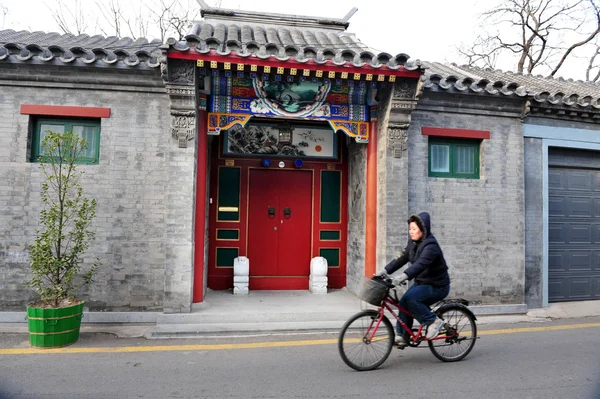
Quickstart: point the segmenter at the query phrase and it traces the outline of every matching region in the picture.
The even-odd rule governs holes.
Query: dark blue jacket
[[[396,271],[409,262],[412,264],[404,272],[408,276],[410,280],[414,279],[417,283],[435,286],[442,286],[450,284],[450,280],[448,272],[448,268],[441,249],[436,239],[431,232],[430,223],[430,214],[423,212],[416,216],[412,216],[423,233],[424,238],[418,242],[413,241],[409,238],[408,242],[401,256],[391,261],[385,268],[387,273],[390,274]]]

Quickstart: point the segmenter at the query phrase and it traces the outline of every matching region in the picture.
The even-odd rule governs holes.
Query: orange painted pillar
[[[366,182],[366,215],[365,238],[365,277],[371,277],[376,271],[376,265],[377,223],[377,164],[378,160],[377,151],[377,142],[378,124],[376,120],[370,122],[369,140],[367,151]]]
[[[204,279],[205,267],[204,262],[205,256],[206,201],[207,193],[207,159],[208,155],[207,140],[207,111],[199,111],[198,116],[198,135],[197,139],[198,145],[197,153],[196,186],[196,196],[194,239],[194,266],[193,289],[193,303],[202,302],[204,297]]]

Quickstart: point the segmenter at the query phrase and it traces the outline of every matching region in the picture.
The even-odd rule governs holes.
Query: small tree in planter
[[[80,182],[83,172],[77,170],[76,166],[87,147],[87,141],[71,132],[61,133],[48,131],[42,142],[42,154],[39,158],[41,169],[46,179],[42,185],[41,198],[45,208],[40,213],[41,229],[37,231],[35,240],[29,247],[32,277],[26,284],[37,292],[42,299],[28,304],[27,311],[29,323],[30,341],[33,346],[54,347],[72,344],[78,340],[83,307],[83,301],[77,299],[75,294],[79,288],[92,282],[98,262],[94,263],[90,269],[82,275],[83,256],[94,236],[89,227],[96,214],[96,201],[84,197]]]

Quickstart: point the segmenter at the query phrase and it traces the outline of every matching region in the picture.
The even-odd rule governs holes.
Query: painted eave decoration
[[[419,60],[411,61],[408,55],[402,53],[395,56],[374,51],[358,40],[355,35],[346,31],[349,19],[355,8],[343,19],[333,19],[208,8],[203,4],[202,16],[206,19],[195,23],[183,41],[169,40],[162,48],[168,59],[182,59],[195,61],[199,76],[210,80],[211,95],[207,102],[208,117],[208,134],[217,134],[236,125],[244,126],[253,115],[276,118],[326,120],[335,132],[340,131],[360,142],[368,142],[371,107],[376,106],[375,95],[377,90],[394,83],[398,77],[419,79],[423,71]]]
[[[375,58],[371,52],[358,54],[352,50],[338,51],[334,56],[332,52],[327,57],[327,51],[322,49],[315,53],[315,58],[306,58],[302,50],[294,46],[281,49],[280,53],[291,53],[296,55],[277,56],[267,52],[263,58],[260,52],[244,54],[232,50],[222,51],[208,48],[204,51],[196,47],[182,46],[172,46],[168,52],[168,58],[174,58],[196,60],[198,67],[215,69],[267,73],[275,72],[279,74],[308,77],[310,76],[382,82],[395,82],[397,77],[419,78],[421,74],[420,64],[407,64],[408,56],[403,53],[393,58],[387,54]],[[377,63],[355,62],[357,58],[376,60]],[[266,46],[258,47],[265,52]],[[381,61],[387,61],[384,65]],[[219,44],[217,47],[224,47]]]
[[[334,132],[340,131],[359,142],[368,142],[369,125],[371,109],[376,103],[375,98],[377,90],[376,83],[368,84],[364,81],[359,82],[325,78],[288,76],[225,71],[214,70],[208,77],[212,93],[209,97],[207,109],[209,113],[208,122],[208,134],[217,134],[236,125],[245,126],[252,116],[303,120],[328,121]],[[201,76],[208,72],[202,67]]]

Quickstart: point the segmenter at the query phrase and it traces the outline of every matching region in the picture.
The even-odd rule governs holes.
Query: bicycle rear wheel
[[[448,338],[443,339],[428,341],[429,347],[435,357],[444,362],[451,362],[458,361],[466,357],[473,347],[477,338],[477,329],[474,318],[468,309],[460,305],[443,306],[435,313],[445,321],[445,325],[440,331],[440,335],[444,335]]]
[[[345,323],[340,332],[338,340],[338,349],[343,361],[350,367],[359,371],[366,371],[375,369],[381,365],[389,356],[393,347],[394,331],[390,322],[387,317],[383,317],[380,324],[377,326],[380,315],[376,310],[367,310],[354,315]]]

